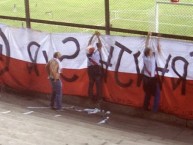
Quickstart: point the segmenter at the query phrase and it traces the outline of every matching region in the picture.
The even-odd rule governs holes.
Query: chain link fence
[[[186,35],[193,36],[193,15],[193,1],[187,0],[181,0],[181,3],[177,4],[170,4],[164,1],[164,2],[157,3],[157,25],[157,31],[159,32],[171,34]]]
[[[180,2],[171,2],[171,0],[146,0],[142,1],[130,0],[109,0],[109,10],[110,20],[109,18],[111,28],[117,28],[133,30],[142,31],[148,31],[167,34],[171,34],[185,36],[193,36],[193,15],[193,0],[180,0]],[[104,30],[99,31],[104,34],[106,25],[105,16],[105,0],[69,0],[71,1],[63,0],[30,0],[29,5],[30,19],[69,23],[87,25],[99,26],[104,27]],[[20,27],[26,27],[25,18],[26,18],[25,5],[25,0],[0,0],[0,22],[6,24],[13,26]],[[44,23],[39,23],[31,21],[31,28],[37,30],[49,32],[80,32],[91,33],[95,31],[94,29],[90,29],[77,27],[53,25]],[[7,16],[24,18],[24,21],[20,21],[10,20],[1,19],[1,16]],[[118,34],[120,35],[124,33],[115,32],[111,31],[111,34]]]
[[[143,1],[125,0],[117,1],[119,0],[111,0],[110,2],[111,26],[120,28],[137,30],[148,31],[167,34],[171,34],[187,36],[193,36],[193,2],[192,0],[180,0],[180,2],[172,2],[169,0],[147,0]]]
[[[11,16],[19,17],[23,17],[24,19],[25,15],[25,9],[24,0],[1,0],[0,3],[0,15]]]
[[[0,15],[5,16],[18,17],[25,18],[25,8],[24,1],[22,0],[1,0],[0,3]],[[5,24],[16,27],[26,27],[26,25],[24,21],[23,22],[15,20],[10,20],[0,19],[0,23]]]
[[[97,25],[104,26],[105,24],[104,17],[104,0],[90,0],[92,1],[84,0],[79,1],[77,0],[72,0],[68,1],[60,0],[40,0],[42,1],[36,0],[30,0],[30,14],[32,19],[40,19],[54,21],[58,21],[68,23],[82,24],[93,25]],[[84,31],[87,32],[91,30],[87,29],[82,29],[66,27],[56,26],[48,26],[40,24],[32,24],[33,26],[32,28],[49,31],[52,32],[65,32],[63,31],[72,32],[80,32]]]

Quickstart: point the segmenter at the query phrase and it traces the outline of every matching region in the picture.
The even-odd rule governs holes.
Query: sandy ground
[[[10,94],[5,92],[0,94],[0,145],[193,145],[193,130],[183,127],[161,123],[159,122],[126,116],[120,115],[113,112],[110,114],[101,113],[93,114],[89,114],[82,110],[86,109],[79,106],[71,107],[74,105],[64,104],[64,112],[58,112],[49,108],[48,109],[49,99],[40,99],[34,96],[33,97],[20,95]],[[98,123],[108,117],[110,118],[103,124]]]

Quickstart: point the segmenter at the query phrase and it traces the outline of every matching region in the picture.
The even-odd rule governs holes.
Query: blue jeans
[[[62,84],[60,80],[58,80],[54,81],[54,79],[50,79],[51,84],[52,88],[51,100],[51,104],[50,105],[53,109],[55,106],[57,110],[62,108]]]
[[[143,106],[145,110],[148,110],[151,98],[151,96],[154,96],[153,111],[153,112],[157,112],[159,108],[160,98],[160,86],[158,80],[156,78],[152,78],[144,77],[144,89],[145,93],[144,106]]]

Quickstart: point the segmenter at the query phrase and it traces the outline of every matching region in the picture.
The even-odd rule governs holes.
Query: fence
[[[161,1],[155,0],[147,0],[143,1],[127,0],[81,0],[82,1],[74,0],[67,1],[61,0],[29,0],[1,0],[0,5],[0,22],[13,26],[31,28],[37,30],[51,32],[92,32],[96,30],[100,31],[103,34],[129,35],[133,34],[138,35],[147,35],[147,31],[155,32],[152,34],[156,37],[159,32],[163,37],[189,40],[193,40],[193,33],[192,29],[193,19],[192,12],[193,14],[193,4],[191,4],[191,0],[182,0],[178,3],[173,3],[168,0]]]

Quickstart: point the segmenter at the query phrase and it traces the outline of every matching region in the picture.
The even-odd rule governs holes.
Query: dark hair
[[[55,52],[53,56],[55,58],[57,58],[59,54],[59,52]]]
[[[145,47],[144,54],[146,56],[146,58],[149,54],[151,50],[151,48],[147,47],[146,49]]]

